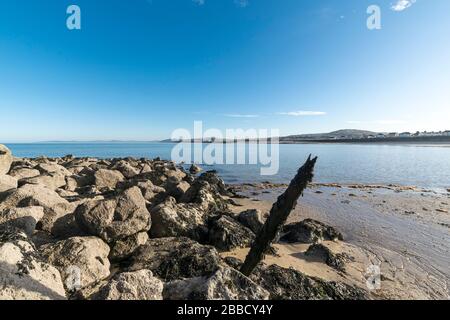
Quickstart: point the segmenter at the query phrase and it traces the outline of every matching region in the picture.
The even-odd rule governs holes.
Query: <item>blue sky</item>
[[[369,0],[132,0],[40,0],[1,0],[0,7],[0,141],[84,140],[101,139],[146,140],[167,138],[175,128],[192,128],[194,120],[202,120],[206,128],[279,128],[283,135],[316,132],[325,132],[343,128],[353,128],[385,131],[450,130],[450,0]],[[82,30],[69,31],[66,27],[66,8],[72,4],[80,5],[82,16]],[[382,30],[371,31],[366,28],[367,7],[372,4],[380,5],[382,15]]]

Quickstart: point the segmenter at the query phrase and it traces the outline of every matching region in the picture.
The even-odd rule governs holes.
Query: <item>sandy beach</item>
[[[333,242],[327,241],[323,243],[334,253],[346,253],[352,257],[354,261],[348,262],[346,272],[339,272],[327,266],[321,261],[304,255],[309,245],[297,244],[276,244],[279,257],[267,256],[265,262],[299,270],[309,275],[329,280],[338,280],[367,289],[367,268],[371,265],[381,265],[381,289],[370,291],[374,299],[449,299],[450,269],[450,228],[450,194],[431,191],[413,187],[324,184],[316,184],[309,189],[299,201],[299,205],[291,214],[288,222],[297,222],[307,218],[312,218],[338,228],[344,235],[344,241]],[[264,212],[268,212],[277,196],[284,190],[284,185],[262,184],[246,184],[232,187],[247,198],[235,199],[236,204],[233,208],[237,213],[248,208],[257,208]],[[243,249],[225,254],[243,259],[247,250]]]

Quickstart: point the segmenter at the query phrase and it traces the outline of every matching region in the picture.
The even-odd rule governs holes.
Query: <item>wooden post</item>
[[[318,157],[311,159],[311,155],[310,155],[304,165],[299,170],[297,174],[291,182],[287,189],[277,200],[273,205],[269,215],[263,227],[257,236],[248,254],[244,263],[241,268],[241,272],[248,277],[263,259],[265,254],[281,229],[291,212],[295,207],[299,197],[302,195],[308,184],[312,181],[314,168]]]

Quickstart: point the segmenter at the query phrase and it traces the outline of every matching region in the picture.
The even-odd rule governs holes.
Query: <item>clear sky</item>
[[[280,128],[282,135],[302,133],[323,132],[346,128],[386,131],[450,130],[450,1],[445,0],[129,0],[0,0],[0,141],[85,140],[101,139],[144,140],[168,138],[175,128],[192,128],[194,120],[202,120],[207,128]],[[82,30],[69,31],[66,27],[66,9],[71,3],[81,7]],[[382,29],[369,31],[366,26],[367,7],[372,4],[380,5]]]

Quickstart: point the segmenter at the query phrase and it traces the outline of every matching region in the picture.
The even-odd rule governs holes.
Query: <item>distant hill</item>
[[[326,133],[311,134],[293,135],[280,138],[280,141],[284,141],[307,140],[314,140],[331,139],[335,138],[337,139],[341,138],[350,139],[356,139],[379,134],[375,132],[365,130],[347,129],[344,129]]]

